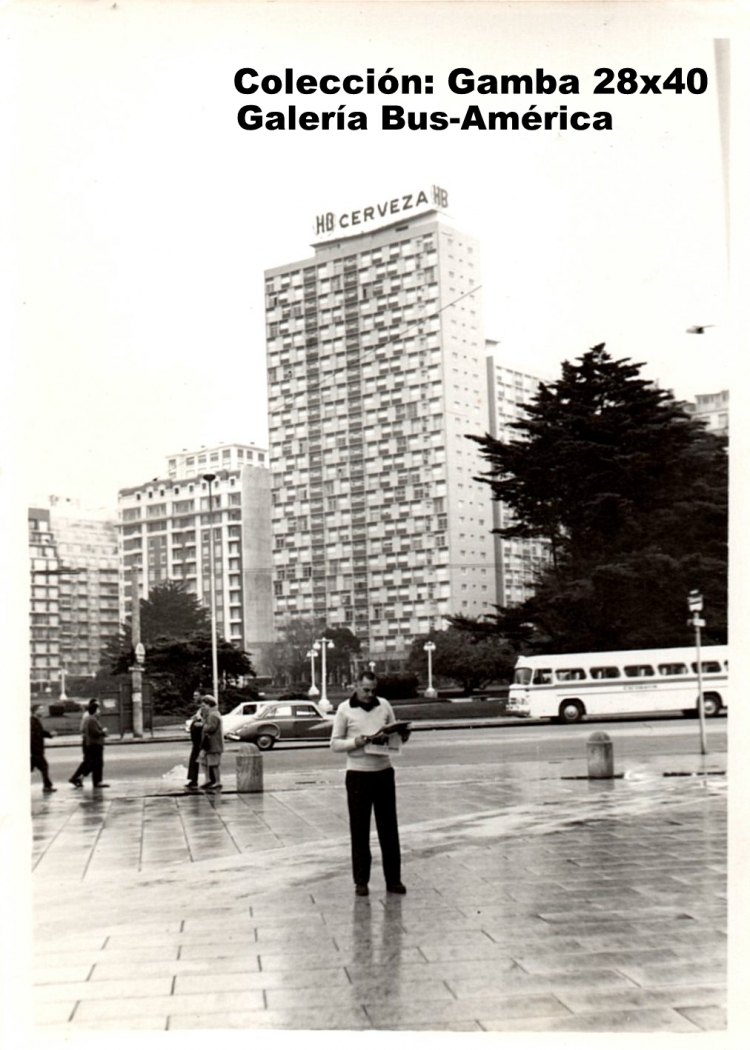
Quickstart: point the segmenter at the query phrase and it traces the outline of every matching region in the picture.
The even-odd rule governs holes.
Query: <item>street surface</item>
[[[405,769],[436,765],[470,765],[511,762],[561,763],[570,760],[586,761],[586,741],[593,731],[605,729],[613,741],[616,770],[623,773],[623,762],[641,760],[652,756],[682,753],[699,753],[699,724],[695,719],[662,719],[650,721],[633,721],[592,725],[516,724],[499,727],[415,731],[396,762],[399,768]],[[186,734],[184,741],[157,741],[140,744],[110,745],[105,752],[105,780],[118,782],[158,778],[187,763],[190,747]],[[264,769],[268,774],[343,769],[342,757],[331,752],[326,744],[280,745],[263,755]],[[80,759],[80,747],[72,739],[68,747],[58,741],[46,751],[52,778],[59,788],[65,785]],[[727,749],[727,719],[714,719],[707,722],[707,739],[709,754],[725,754]],[[225,770],[232,771],[240,745],[227,744],[223,762]]]

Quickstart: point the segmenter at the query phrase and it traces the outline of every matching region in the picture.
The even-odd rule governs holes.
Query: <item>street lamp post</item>
[[[707,755],[702,675],[701,652],[701,628],[706,627],[706,622],[700,615],[703,609],[703,596],[698,590],[691,590],[688,596],[688,608],[692,615],[691,619],[687,623],[693,626],[695,635],[698,687],[698,706],[700,730],[701,755]]]
[[[436,646],[434,642],[430,640],[424,644],[423,649],[427,652],[428,670],[428,685],[424,694],[426,698],[435,699],[437,695],[432,683],[432,657]]]
[[[212,655],[212,677],[213,695],[218,705],[219,701],[218,682],[217,631],[216,602],[215,573],[215,557],[213,527],[212,483],[216,480],[216,475],[212,473],[203,474],[203,479],[208,483],[209,523],[209,561],[210,583],[210,595]]]
[[[145,650],[141,641],[140,618],[140,588],[138,567],[134,567],[132,571],[132,598],[131,637],[135,655],[135,661],[131,669],[131,686],[132,708],[133,734],[134,738],[141,738],[143,734],[143,669],[145,654]]]
[[[312,648],[307,652],[306,657],[310,659],[311,669],[311,685],[308,691],[308,696],[312,699],[319,697],[319,691],[316,685],[315,678],[315,659],[317,655],[315,648]]]
[[[316,640],[313,644],[313,649],[321,654],[321,693],[319,703],[320,708],[326,713],[332,711],[332,705],[327,697],[326,650],[334,648],[334,642],[330,639],[323,638]]]
[[[65,683],[65,675],[66,677],[65,667],[63,663],[61,663],[60,674],[60,700],[66,700],[67,698]]]

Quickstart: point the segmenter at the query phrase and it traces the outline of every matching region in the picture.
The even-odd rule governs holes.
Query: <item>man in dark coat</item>
[[[186,787],[192,790],[198,788],[199,762],[203,737],[203,728],[206,709],[203,703],[199,698],[197,709],[190,722],[191,751],[188,764],[188,779]]]
[[[83,777],[91,772],[94,787],[105,788],[110,785],[102,782],[104,742],[107,732],[98,719],[98,700],[92,699],[89,703],[81,724],[83,755],[83,760],[76,771],[70,779],[70,783],[79,788],[83,786]]]
[[[43,727],[41,720],[43,709],[38,706],[32,712],[30,718],[30,748],[31,770],[38,769],[43,777],[43,793],[50,793],[57,790],[53,785],[49,775],[48,765],[45,755],[45,738],[51,738],[54,734]]]

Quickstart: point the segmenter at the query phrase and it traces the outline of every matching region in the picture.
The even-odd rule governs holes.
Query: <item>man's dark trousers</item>
[[[38,769],[42,775],[44,788],[52,788],[52,782],[49,775],[48,764],[43,752],[31,752],[31,770]]]
[[[400,846],[397,820],[394,769],[390,768],[374,772],[346,771],[346,785],[351,836],[352,864],[354,883],[363,885],[369,882],[371,867],[370,833],[371,813],[374,808],[376,825],[381,850],[386,886],[397,885],[401,880]]]

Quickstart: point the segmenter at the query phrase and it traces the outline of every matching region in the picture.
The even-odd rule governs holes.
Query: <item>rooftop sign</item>
[[[340,212],[326,212],[316,215],[313,227],[315,244],[374,231],[378,228],[403,219],[408,219],[418,214],[436,210],[446,211],[448,204],[448,192],[441,187],[434,185],[393,197],[373,200],[353,210]]]

